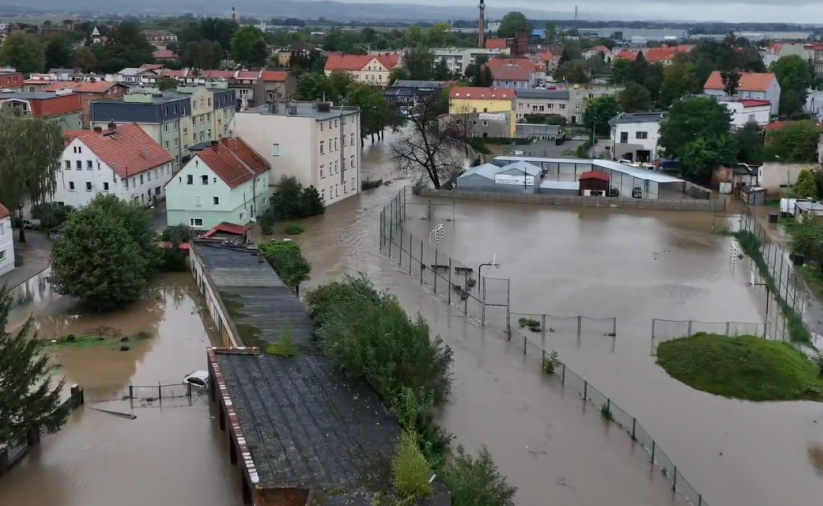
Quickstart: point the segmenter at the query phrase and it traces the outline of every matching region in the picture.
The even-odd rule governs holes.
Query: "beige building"
[[[623,87],[611,86],[579,85],[569,85],[559,89],[540,89],[516,90],[515,109],[517,120],[523,120],[526,115],[538,114],[545,115],[558,115],[563,117],[571,124],[582,122],[588,99],[589,100],[608,95],[617,95]]]
[[[350,55],[338,53],[328,53],[324,69],[327,76],[336,71],[343,71],[348,73],[354,81],[381,86],[388,86],[391,72],[400,65],[401,55],[397,53],[358,55]]]
[[[264,104],[235,114],[235,133],[271,165],[270,184],[276,185],[282,176],[294,176],[305,186],[316,186],[327,206],[359,193],[361,180],[360,175],[361,162],[360,141],[360,108],[333,106],[328,103],[298,102]]]

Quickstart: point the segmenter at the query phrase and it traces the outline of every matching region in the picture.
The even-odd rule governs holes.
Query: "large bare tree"
[[[407,174],[417,182],[422,182],[428,179],[437,190],[448,181],[453,172],[460,169],[463,164],[463,143],[460,137],[460,129],[453,117],[448,115],[442,115],[443,110],[442,97],[437,93],[433,93],[420,99],[410,112],[407,125],[403,128],[398,138],[389,146],[391,158],[400,172]]]
[[[27,203],[35,204],[45,202],[54,192],[55,180],[65,143],[62,128],[57,121],[33,117],[16,109],[12,109],[8,102],[0,106],[0,201],[11,210],[17,210],[22,221],[22,207]],[[21,225],[19,232],[21,242],[25,242],[24,229]]]

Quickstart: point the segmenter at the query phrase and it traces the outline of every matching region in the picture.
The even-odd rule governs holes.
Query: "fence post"
[[[654,345],[655,335],[656,319],[653,319],[652,322],[651,336],[650,353],[652,355],[654,355]]]
[[[385,208],[384,208],[380,215],[380,251],[382,252],[384,248],[384,232],[385,212]]]
[[[448,303],[451,304],[451,296],[453,288],[452,281],[452,260],[450,256],[449,259],[449,265],[448,286],[447,293]]]
[[[527,338],[524,333],[523,339],[524,337],[524,344],[523,351],[524,355],[527,354]]]
[[[420,283],[423,284],[423,275],[425,267],[424,258],[424,244],[421,238],[420,245]]]
[[[654,440],[652,440],[651,457],[651,463],[654,464],[655,460],[654,461],[655,455],[656,444]]]
[[[566,367],[564,363],[562,365],[562,369],[561,382],[562,384],[566,384],[565,383]]]
[[[581,344],[582,324],[582,316],[579,315],[577,318],[577,342],[579,348]]]
[[[677,474],[677,468],[675,464],[674,468],[673,477],[673,482],[672,489],[675,493],[676,492]]]
[[[546,332],[546,323],[547,315],[542,313],[541,318],[541,338],[543,342],[544,346],[545,344]]]
[[[393,234],[394,224],[390,223],[388,229],[389,227],[388,248],[388,254],[390,260],[391,258],[392,251],[393,245]]]
[[[433,274],[434,274],[434,291],[436,295],[437,293],[437,282],[439,266],[438,263],[438,250],[436,247],[435,252],[435,258]]]
[[[399,251],[400,249],[399,256],[399,265],[402,266],[403,243],[403,232],[401,227],[399,230],[400,236]]]
[[[588,384],[586,380],[584,380],[584,386],[583,397],[584,403],[587,399],[587,396]]]
[[[486,299],[486,278],[481,276],[482,294],[482,305],[481,322],[481,326],[485,326]]]
[[[726,323],[726,327],[725,334],[726,336],[730,336],[730,322],[727,321]]]
[[[690,337],[692,334],[692,320],[689,320],[688,323],[687,333],[687,337]]]
[[[633,417],[632,426],[632,430],[631,434],[632,440],[636,440],[636,418]]]
[[[133,386],[130,382],[129,387],[129,399],[132,400],[134,399],[133,392]]]
[[[162,402],[162,390],[160,382],[158,382],[158,397]]]
[[[468,267],[466,267],[465,275],[464,280],[464,290],[465,294],[464,303],[464,314],[468,316],[468,307],[469,289],[468,284],[469,274]]]
[[[699,495],[698,498],[698,506],[702,506],[702,495]]]

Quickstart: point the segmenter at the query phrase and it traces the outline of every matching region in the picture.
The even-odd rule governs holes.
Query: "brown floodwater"
[[[0,481],[0,504],[6,506],[90,506],[164,504],[184,504],[233,506],[241,504],[238,468],[230,465],[227,450],[210,416],[207,399],[194,396],[191,403],[177,399],[166,403],[116,400],[94,403],[94,399],[117,399],[128,384],[151,386],[179,382],[184,375],[205,365],[205,350],[212,342],[200,313],[199,296],[189,273],[161,275],[154,283],[144,299],[119,312],[103,314],[83,313],[72,300],[51,293],[47,282],[42,278],[21,286],[15,294],[19,303],[10,326],[14,327],[35,308],[35,319],[41,338],[47,339],[72,334],[79,336],[102,332],[120,338],[147,332],[152,337],[127,343],[114,339],[95,346],[65,347],[51,351],[60,368],[56,372],[70,383],[79,383],[87,389],[87,404],[74,412],[60,433],[48,436]],[[129,420],[94,410],[99,409],[135,414],[138,418]],[[118,351],[121,344],[129,344],[129,351]]]

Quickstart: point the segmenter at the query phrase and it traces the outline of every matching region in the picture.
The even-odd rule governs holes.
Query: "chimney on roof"
[[[98,133],[102,133],[103,130],[101,126],[95,126],[94,129],[95,132]]]
[[[213,140],[210,142],[211,148],[215,151],[217,151],[218,150],[219,142],[215,140]]]

